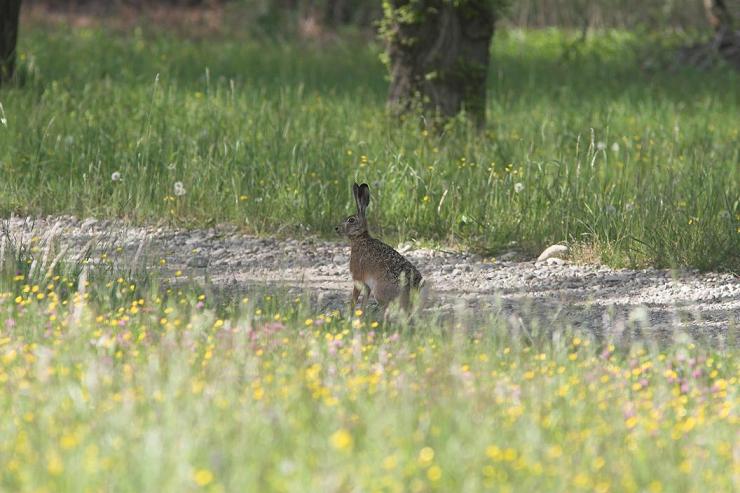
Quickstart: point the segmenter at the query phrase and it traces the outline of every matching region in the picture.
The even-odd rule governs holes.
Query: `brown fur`
[[[373,295],[381,306],[385,307],[398,297],[403,309],[409,309],[411,289],[421,287],[422,276],[415,266],[391,247],[369,234],[365,212],[369,202],[369,188],[367,184],[358,185],[354,183],[353,192],[357,208],[357,213],[348,217],[334,229],[349,238],[351,243],[350,270],[354,283],[352,298],[353,306],[356,306],[360,293],[364,294],[362,309],[365,308],[369,294]]]

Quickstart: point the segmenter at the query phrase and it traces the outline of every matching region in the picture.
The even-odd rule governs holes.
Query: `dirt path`
[[[725,340],[740,321],[740,279],[729,274],[685,272],[658,270],[614,270],[601,266],[575,265],[554,258],[542,263],[515,261],[485,261],[472,254],[401,248],[402,252],[417,265],[432,287],[427,310],[484,317],[493,314],[503,315],[513,324],[535,320],[542,324],[569,324],[598,332],[625,330],[670,334],[680,327],[698,336]],[[107,262],[126,271],[146,268],[158,270],[165,278],[173,278],[175,271],[201,282],[207,278],[216,288],[234,292],[248,291],[258,286],[281,286],[291,291],[309,291],[321,310],[343,307],[352,289],[348,271],[349,249],[345,243],[314,240],[282,240],[245,236],[227,227],[204,230],[182,231],[153,227],[130,227],[114,221],[79,220],[71,217],[54,217],[45,219],[13,218],[0,220],[3,234],[17,244],[30,245],[33,241],[43,250],[50,240],[58,251],[64,248],[72,258],[90,257],[92,263]]]

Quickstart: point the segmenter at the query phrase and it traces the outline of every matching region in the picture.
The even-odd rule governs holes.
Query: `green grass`
[[[487,128],[481,134],[456,121],[443,136],[427,135],[414,120],[402,124],[388,119],[383,109],[387,84],[376,46],[350,42],[319,46],[308,43],[273,44],[245,39],[191,40],[139,30],[127,37],[92,29],[25,28],[20,41],[22,85],[0,90],[7,126],[0,126],[0,213],[66,213],[127,218],[134,221],[166,221],[192,227],[227,221],[259,234],[326,234],[351,208],[350,184],[355,180],[371,183],[371,223],[385,239],[431,241],[493,253],[512,247],[532,254],[554,242],[571,242],[611,265],[689,266],[740,271],[740,121],[740,77],[727,67],[710,71],[641,69],[639,53],[650,40],[621,32],[597,33],[565,59],[560,56],[573,37],[558,31],[500,31],[494,41]],[[183,182],[186,195],[174,196],[174,182]],[[121,181],[111,181],[113,172],[121,172]]]
[[[370,318],[315,313],[301,300],[250,293],[248,298],[223,306],[195,289],[151,291],[124,279],[89,283],[84,295],[75,289],[80,280],[54,275],[38,282],[3,271],[0,308],[0,491],[152,491],[369,492],[532,491],[645,492],[732,491],[737,472],[738,355],[736,349],[711,349],[682,338],[661,347],[646,340],[626,346],[553,327],[541,331],[531,325],[513,335],[501,321],[462,326],[420,319],[414,328],[376,325]]]

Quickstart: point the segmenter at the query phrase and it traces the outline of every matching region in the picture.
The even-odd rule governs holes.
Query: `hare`
[[[342,223],[335,227],[335,231],[348,237],[351,243],[350,269],[354,284],[352,295],[352,307],[356,306],[361,290],[364,294],[362,308],[364,312],[370,292],[383,308],[398,297],[402,308],[409,310],[411,288],[419,289],[423,283],[421,274],[415,266],[390,246],[377,239],[370,236],[367,223],[366,212],[370,199],[369,185],[353,183],[353,193],[357,208],[356,214],[347,217]]]

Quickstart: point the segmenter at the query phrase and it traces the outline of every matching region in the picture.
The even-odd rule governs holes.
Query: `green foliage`
[[[438,10],[441,6],[449,5],[464,10],[467,6],[475,4],[477,12],[482,6],[499,16],[510,6],[512,0],[408,0],[404,1],[392,0],[383,0],[383,18],[380,23],[380,36],[387,41],[393,36],[399,35],[397,30],[393,28],[394,24],[402,24],[411,25],[424,23],[429,13]],[[406,40],[406,42],[413,42],[413,40]]]
[[[240,40],[188,41],[166,33],[117,36],[92,29],[27,29],[21,40],[20,61],[26,84],[0,91],[7,126],[0,126],[0,212],[27,214],[71,213],[194,226],[229,221],[257,234],[332,234],[332,227],[351,207],[350,185],[354,180],[371,182],[373,197],[369,211],[373,230],[389,241],[414,239],[460,245],[491,253],[513,248],[533,253],[558,240],[582,244],[599,259],[614,265],[682,265],[739,270],[740,176],[737,73],[721,68],[710,72],[645,70],[634,53],[654,40],[620,32],[595,33],[566,59],[560,56],[574,38],[557,31],[532,32],[500,31],[493,44],[487,129],[482,134],[455,120],[440,137],[425,131],[414,117],[401,125],[385,117],[386,84],[377,48],[348,44],[315,47],[308,44],[269,45]],[[175,182],[182,182],[185,195],[175,195]]]

